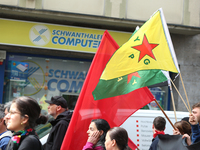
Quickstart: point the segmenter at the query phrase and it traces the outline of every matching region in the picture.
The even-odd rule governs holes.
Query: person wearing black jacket
[[[69,124],[72,114],[72,112],[68,111],[67,102],[62,96],[55,96],[50,99],[52,100],[48,100],[44,101],[47,102],[49,104],[48,109],[48,114],[52,116],[53,116],[54,120],[50,121],[52,128],[50,132],[46,143],[44,146],[44,150],[60,150],[62,143],[63,140]]]
[[[42,145],[34,129],[35,126],[42,123],[44,115],[41,115],[41,109],[36,100],[30,97],[23,96],[21,97],[15,98],[12,102],[10,109],[8,113],[5,117],[7,128],[12,131],[13,131],[13,135],[8,144],[6,150],[42,150]]]
[[[153,135],[152,144],[150,146],[149,150],[157,150],[157,146],[159,141],[158,135],[162,134],[162,135],[166,134],[164,132],[166,124],[166,122],[165,118],[164,118],[160,116],[156,117],[153,121],[153,125],[152,127],[153,131]]]

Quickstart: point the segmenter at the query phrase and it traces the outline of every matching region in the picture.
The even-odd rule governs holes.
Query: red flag
[[[109,122],[110,127],[119,126],[131,115],[136,111],[152,101],[156,100],[147,87],[141,88],[127,94],[109,98],[99,100],[95,101],[93,97],[92,92],[95,88],[106,65],[109,60],[114,52],[120,47],[118,45],[106,30],[103,35],[101,43],[96,53],[92,62],[86,78],[80,94],[76,105],[74,111],[73,115],[66,134],[61,147],[61,150],[81,150],[86,143],[88,137],[87,132],[90,123],[92,119],[96,119],[99,118],[104,119]],[[135,144],[129,142],[132,149],[136,148]]]

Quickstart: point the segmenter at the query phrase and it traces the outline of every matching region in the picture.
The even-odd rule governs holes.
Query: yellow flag
[[[142,70],[159,69],[173,72],[178,73],[179,71],[178,65],[170,35],[167,26],[163,13],[162,9],[159,9],[137,32],[124,44],[116,51],[107,64],[102,74],[101,79],[108,80],[124,76],[137,71]]]

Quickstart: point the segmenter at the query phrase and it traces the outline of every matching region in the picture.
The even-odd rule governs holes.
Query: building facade
[[[0,0],[0,28],[1,32],[0,41],[0,53],[2,65],[0,65],[1,76],[0,83],[0,93],[3,93],[0,99],[2,103],[12,100],[15,97],[25,95],[37,99],[42,105],[45,98],[49,99],[52,95],[62,95],[67,99],[72,110],[74,107],[91,62],[101,40],[102,34],[106,29],[120,46],[127,41],[137,26],[141,26],[157,9],[162,8],[166,19],[180,68],[181,74],[188,99],[191,105],[197,102],[200,95],[198,91],[199,86],[199,75],[200,71],[199,66],[200,58],[200,1],[196,0],[191,1],[187,0],[170,0],[166,1],[154,0],[150,1],[144,0],[137,1],[133,0],[56,0]],[[151,91],[160,102],[165,110],[173,110],[170,93],[167,86],[151,88]],[[183,111],[188,111],[177,92],[173,89],[173,93],[175,102],[176,110]],[[179,75],[174,82],[186,103],[185,93]],[[153,104],[149,107],[154,108]]]

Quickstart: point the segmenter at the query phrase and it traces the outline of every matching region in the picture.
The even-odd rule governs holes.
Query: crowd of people
[[[160,116],[156,117],[153,122],[153,138],[152,143],[149,149],[150,150],[155,150],[160,149],[161,145],[164,147],[165,142],[168,145],[166,149],[174,149],[189,150],[199,150],[200,148],[200,102],[195,104],[192,107],[192,113],[189,114],[189,117],[185,117],[180,121],[175,122],[174,126],[175,128],[173,131],[173,135],[165,135],[165,131],[164,133],[166,123],[165,118],[164,118]],[[174,145],[173,144],[172,142],[169,141],[177,142],[174,144],[175,148],[169,148]],[[183,140],[178,140],[181,138]],[[162,148],[164,150],[166,148]]]
[[[66,100],[61,96],[55,96],[50,99],[45,101],[49,104],[48,109],[48,114],[54,118],[50,122],[52,127],[45,145],[42,145],[37,134],[34,129],[37,125],[46,123],[48,119],[47,117],[41,114],[41,108],[36,100],[30,97],[23,96],[16,98],[11,102],[10,102],[5,105],[1,104],[0,107],[0,149],[3,150],[60,150],[65,134],[71,119],[72,113],[68,109]],[[88,136],[88,140],[82,150],[125,150],[128,146],[128,135],[126,130],[119,127],[111,128],[107,121],[103,119],[96,119],[91,121],[91,123],[87,132]],[[120,139],[124,139],[123,141]]]
[[[0,107],[0,150],[60,150],[63,140],[72,116],[72,113],[68,109],[66,100],[61,96],[55,96],[50,99],[45,101],[49,104],[48,109],[48,114],[54,118],[50,122],[52,127],[45,145],[42,145],[39,139],[37,134],[34,129],[37,125],[46,123],[48,119],[47,117],[41,114],[41,108],[36,100],[30,97],[24,96],[16,98],[11,102],[10,102],[5,105],[1,104]],[[152,127],[153,133],[153,139],[151,144],[149,150],[161,150],[170,149],[193,150],[200,149],[200,102],[192,106],[192,112],[189,116],[184,118],[180,121],[176,122],[174,125],[173,135],[165,134],[165,130],[166,122],[165,118],[160,116],[154,118]],[[88,137],[87,141],[82,150],[130,150],[130,147],[128,145],[128,133],[124,128],[120,127],[116,127],[110,128],[109,124],[106,120],[102,119],[93,119],[90,124],[87,131]],[[174,147],[172,142],[175,142]],[[163,146],[166,144],[168,146]]]

